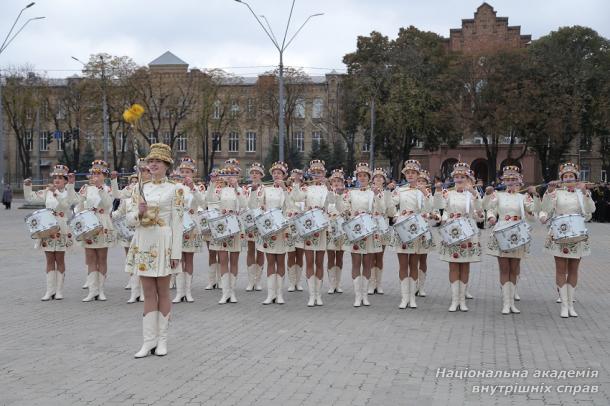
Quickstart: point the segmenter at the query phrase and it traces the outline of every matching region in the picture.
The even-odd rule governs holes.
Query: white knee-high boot
[[[316,290],[315,295],[315,305],[318,306],[322,306],[323,302],[321,296],[321,292],[323,281],[323,279],[316,278],[314,274],[316,286],[315,285]]]
[[[336,279],[335,266],[328,268],[327,273],[328,273],[329,289],[327,293],[330,294],[334,294],[336,290],[336,284],[335,277]]]
[[[276,280],[276,303],[279,304],[284,304],[285,302],[283,298],[283,287],[284,277],[276,273],[275,275],[274,273]]]
[[[420,268],[418,274],[418,289],[416,295],[422,297],[426,297],[426,293],[424,289],[425,282],[426,280],[427,272],[423,272]]]
[[[460,281],[459,282],[459,288],[460,286],[459,295],[459,303],[460,311],[465,312],[469,310],[467,306],[466,305],[466,298],[467,284]]]
[[[99,295],[98,286],[98,272],[94,271],[89,273],[87,277],[87,281],[86,283],[89,290],[88,295],[81,301],[85,302],[89,302],[93,300],[97,300]]]
[[[303,291],[303,288],[301,284],[301,281],[303,269],[301,266],[297,265],[295,267],[295,287],[297,291]]]
[[[163,316],[162,312],[158,312],[157,326],[158,338],[157,346],[155,351],[155,355],[159,356],[163,356],[167,354],[167,341],[169,325],[170,317],[170,312],[167,316]]]
[[[400,281],[401,295],[401,301],[399,305],[399,309],[406,309],[409,301],[409,290],[410,286],[409,281],[410,278],[406,278]]]
[[[237,278],[236,276],[229,272],[230,279],[230,300],[229,298],[230,303],[237,303],[237,301],[235,293],[236,280]]]
[[[313,275],[307,279],[309,291],[309,299],[307,305],[308,307],[312,307],[315,306],[316,296],[316,279],[315,275]]]
[[[362,304],[365,306],[370,306],[370,303],[368,299],[368,293],[370,281],[364,276],[362,276],[362,281],[361,279],[362,287]]]
[[[567,318],[569,317],[568,290],[568,284],[566,283],[558,289],[561,300],[561,309],[560,316],[563,318]]]
[[[382,286],[382,282],[383,268],[378,267],[377,270],[375,280],[375,293],[378,294],[383,295],[384,293]]]
[[[56,271],[52,270],[53,271],[46,272],[46,290],[45,295],[40,299],[43,301],[47,301],[53,298],[56,293],[56,288],[57,282]]]
[[[510,297],[511,291],[510,286],[510,282],[506,282],[501,286],[502,292],[502,304],[503,302],[502,310],[502,314],[506,315],[510,314]]]
[[[289,265],[287,272],[288,286],[287,291],[290,292],[294,292],[296,289],[296,265],[291,265],[290,267]]]
[[[171,301],[174,303],[179,303],[185,300],[185,273],[183,272],[179,272],[176,276],[175,280],[176,286],[176,293],[175,298]]]
[[[248,279],[248,283],[246,289],[246,291],[252,291],[254,290],[255,280],[255,265],[251,265],[247,266]]]
[[[519,314],[520,310],[515,306],[515,293],[516,285],[511,282],[508,282],[510,291],[509,298],[509,302],[510,310],[512,313]]]
[[[126,302],[130,304],[138,301],[141,295],[140,294],[140,283],[139,278],[137,274],[133,273],[130,278],[130,289],[131,291],[129,300]]]
[[[336,266],[335,267],[335,289],[336,293],[343,293],[343,291],[341,287],[341,280],[342,270],[340,267]]]
[[[142,358],[150,355],[153,350],[157,347],[158,339],[158,315],[159,311],[152,311],[143,316],[143,343],[141,349],[133,356],[136,358]]]
[[[357,277],[353,279],[355,298],[353,306],[356,307],[360,307],[362,304],[362,276],[357,276]]]
[[[367,294],[375,294],[376,290],[376,279],[378,267],[372,267],[371,270],[371,275],[369,279],[368,280],[367,290]]]
[[[262,274],[263,266],[256,264],[254,264],[254,290],[256,291],[260,291],[262,290],[261,283],[261,278]]]
[[[205,290],[209,290],[216,289],[218,285],[219,282],[217,278],[217,263],[216,263],[209,265],[208,276],[208,283],[206,287],[205,286]]]
[[[63,294],[64,280],[65,276],[65,272],[63,273],[56,270],[55,272],[56,274],[56,289],[55,298],[56,300],[60,300],[64,298]]]
[[[267,275],[267,297],[262,303],[263,305],[267,305],[272,303],[276,300],[277,296],[277,287],[276,289],[277,280],[275,276],[277,274]]]
[[[416,300],[415,297],[415,293],[417,289],[417,281],[412,278],[408,277],[410,278],[406,278],[409,280],[409,307],[413,309],[417,308]]]
[[[192,294],[192,286],[193,274],[190,274],[185,272],[184,274],[185,282],[185,297],[187,302],[190,303],[194,302],[194,300]]]
[[[230,282],[229,271],[221,276],[221,280],[222,296],[219,302],[219,304],[225,304],[229,301],[231,294]]]
[[[98,288],[99,300],[102,301],[106,301],[107,299],[104,292],[104,287],[106,279],[106,275],[105,275],[100,272],[97,273],[98,281]]]
[[[460,281],[458,280],[459,281],[455,281],[450,284],[451,288],[452,297],[451,304],[448,310],[450,312],[454,312],[456,311],[459,304],[460,286]]]
[[[574,299],[575,287],[568,283],[566,283],[567,289],[567,297],[568,301],[567,305],[568,309],[568,313],[570,317],[578,317],[578,315],[574,308]]]

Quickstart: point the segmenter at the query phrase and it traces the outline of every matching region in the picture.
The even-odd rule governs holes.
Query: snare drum
[[[332,220],[331,221],[329,225],[328,232],[329,238],[332,240],[337,240],[345,236],[345,232],[343,229],[343,225],[345,221],[342,217],[337,217]]]
[[[199,210],[196,215],[198,224],[201,232],[204,234],[210,234],[210,228],[208,223],[210,219],[215,218],[221,216],[219,210],[215,209],[210,209],[206,210]]]
[[[558,243],[575,243],[588,239],[588,231],[585,225],[585,220],[582,215],[574,214],[568,214],[555,217],[551,220],[550,230],[553,240]]]
[[[103,228],[99,220],[93,210],[86,210],[78,213],[74,217],[70,222],[69,225],[74,235],[76,241],[81,241],[85,239],[88,239],[98,234]]]
[[[520,221],[516,222],[512,222],[505,224],[500,227],[496,226],[493,231],[495,239],[497,240],[500,251],[505,252],[513,251],[529,243],[531,240],[530,232],[532,228],[524,221]]]
[[[112,218],[113,225],[118,234],[122,239],[127,241],[131,241],[134,235],[135,231],[135,227],[129,226],[127,222],[127,215],[122,215],[118,216]]]
[[[470,239],[475,236],[475,231],[472,226],[470,222],[467,218],[458,218],[439,227],[439,231],[441,235],[443,242],[447,245],[454,245],[466,241]]]
[[[373,216],[367,213],[362,213],[345,222],[344,222],[342,226],[348,240],[352,243],[362,240],[374,234],[377,230],[378,225]]]
[[[29,230],[32,239],[48,237],[59,232],[60,228],[52,209],[41,209],[33,212],[25,217],[25,223]]]
[[[245,232],[250,232],[256,228],[255,218],[264,213],[261,208],[255,208],[247,210],[241,214],[240,219],[243,226]]]
[[[274,208],[256,217],[255,221],[259,234],[262,238],[266,238],[281,231],[289,226],[289,222],[284,216],[280,208]]]
[[[208,223],[212,238],[216,242],[220,242],[231,238],[241,233],[238,217],[232,214],[228,214],[217,217],[208,219]]]
[[[195,221],[191,216],[187,210],[183,214],[183,234],[189,234],[194,230],[197,225]]]
[[[418,214],[411,214],[395,223],[393,227],[397,234],[403,244],[407,244],[421,236],[429,231],[429,226],[426,220],[424,220],[422,216]]]
[[[328,227],[328,221],[322,209],[316,208],[303,212],[293,219],[296,230],[301,238],[305,238]]]

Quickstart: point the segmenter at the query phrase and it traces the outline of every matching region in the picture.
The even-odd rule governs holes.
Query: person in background
[[[11,208],[11,204],[13,196],[12,194],[12,190],[10,185],[6,185],[6,186],[3,192],[2,200],[2,204],[6,205],[5,206],[5,209],[10,210]]]

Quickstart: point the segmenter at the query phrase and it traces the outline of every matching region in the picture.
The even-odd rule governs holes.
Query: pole
[[[108,163],[108,142],[109,134],[108,117],[108,113],[106,89],[106,85],[105,68],[103,56],[100,55],[101,63],[102,61],[101,68],[102,90],[103,94],[103,101],[102,99],[103,107],[103,140],[104,144],[103,151],[103,158],[106,163]]]
[[[36,117],[37,147],[36,149],[37,153],[37,162],[36,177],[37,179],[41,179],[41,145],[41,141],[40,118],[40,108],[37,108]]]
[[[5,158],[4,154],[5,148],[4,120],[3,99],[2,92],[3,86],[3,82],[2,73],[0,69],[0,185],[4,191],[5,173]]]
[[[279,160],[284,162],[285,156],[284,152],[285,150],[284,146],[285,142],[285,119],[284,82],[284,77],[283,73],[284,68],[283,63],[283,53],[284,52],[280,51],[279,76],[279,114],[278,120],[279,132]]]
[[[371,110],[370,139],[370,152],[369,165],[372,171],[374,169],[375,161],[375,138],[374,134],[375,116],[375,101],[374,96],[371,100]]]

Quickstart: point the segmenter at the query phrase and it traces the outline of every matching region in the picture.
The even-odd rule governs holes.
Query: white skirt
[[[181,267],[171,268],[171,262],[172,232],[171,227],[158,225],[149,227],[137,227],[127,255],[125,270],[128,273],[144,277],[163,277],[181,272]]]

